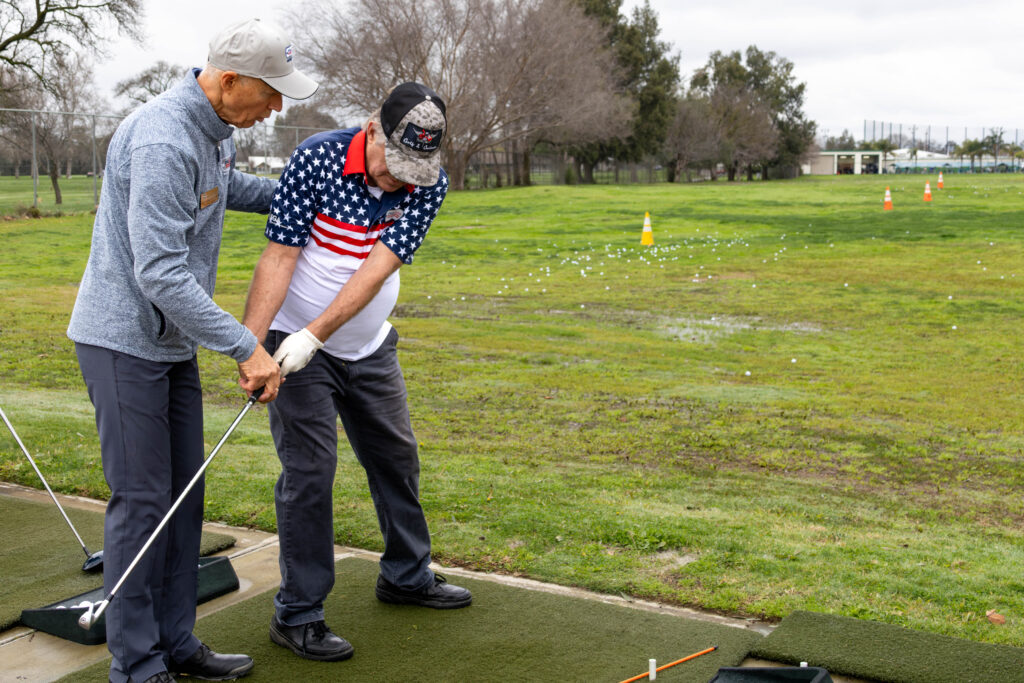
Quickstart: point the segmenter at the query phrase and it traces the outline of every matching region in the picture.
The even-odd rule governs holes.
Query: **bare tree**
[[[115,86],[114,93],[115,97],[124,97],[130,101],[130,108],[146,102],[174,86],[186,73],[186,67],[160,60],[153,65],[130,78],[118,82]]]
[[[290,105],[287,110],[275,116],[273,120],[273,127],[275,143],[275,154],[287,157],[300,141],[320,131],[335,129],[339,127],[337,120],[329,114],[322,111],[322,102],[314,101]]]
[[[70,168],[75,155],[91,148],[92,122],[86,113],[102,110],[107,106],[96,93],[91,64],[86,57],[78,55],[56,58],[50,78],[50,89],[39,83],[17,90],[17,99],[12,101],[8,92],[8,104],[43,113],[17,112],[6,112],[0,122],[0,136],[27,154],[31,138],[28,132],[34,128],[37,146],[45,163],[45,171],[50,179],[56,205],[62,205],[62,195],[59,180],[62,168]]]
[[[719,138],[719,159],[726,167],[728,180],[733,181],[741,166],[749,167],[771,158],[774,154],[779,138],[779,133],[775,126],[770,108],[753,93],[741,86],[724,84],[718,86],[710,96],[709,105]]]
[[[674,163],[673,176],[677,181],[685,173],[687,180],[691,179],[691,169],[696,165],[704,166],[716,161],[720,145],[719,132],[713,120],[709,104],[705,99],[696,97],[682,98],[678,103],[675,115],[667,134],[665,149],[667,155]]]
[[[49,70],[58,60],[79,52],[102,53],[101,41],[110,27],[135,39],[141,38],[138,26],[142,11],[142,0],[0,0],[0,64],[10,69],[30,73],[33,79],[49,88],[57,87]]]
[[[462,188],[469,159],[480,150],[510,141],[526,139],[543,131],[550,137],[572,134],[614,136],[622,110],[617,105],[614,82],[615,66],[596,23],[568,0],[352,0],[344,7],[328,0],[309,0],[292,18],[293,31],[310,33],[303,43],[314,46],[311,58],[325,90],[324,96],[337,103],[343,116],[369,113],[381,103],[392,86],[414,79],[433,87],[447,102],[449,130],[442,149],[453,187]]]

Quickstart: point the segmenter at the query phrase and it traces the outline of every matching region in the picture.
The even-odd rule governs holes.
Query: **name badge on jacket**
[[[215,187],[201,194],[200,199],[200,208],[204,209],[212,205],[218,201],[219,195],[219,187],[215,186]]]

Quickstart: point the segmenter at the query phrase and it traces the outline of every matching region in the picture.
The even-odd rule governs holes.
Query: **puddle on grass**
[[[757,331],[788,332],[809,334],[823,332],[822,328],[812,323],[798,322],[784,324],[770,323],[758,317],[752,316],[710,316],[706,318],[687,317],[683,318],[663,318],[659,326],[666,332],[678,340],[702,344],[706,344],[722,337],[750,330]]]
[[[652,558],[655,564],[674,569],[681,568],[698,560],[699,556],[694,553],[681,553],[674,551],[662,551],[653,555]]]

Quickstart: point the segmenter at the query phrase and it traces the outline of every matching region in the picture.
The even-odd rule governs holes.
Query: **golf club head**
[[[90,629],[93,623],[93,619],[95,604],[94,605],[90,605],[78,620],[78,624],[81,628],[86,630]]]
[[[82,571],[89,573],[94,573],[101,572],[103,568],[103,549],[89,555],[82,566]]]
[[[105,609],[108,603],[108,600],[102,600],[89,606],[79,619],[77,624],[85,630],[89,630]]]

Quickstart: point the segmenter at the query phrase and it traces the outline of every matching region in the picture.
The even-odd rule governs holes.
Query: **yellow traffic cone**
[[[890,189],[888,186],[885,191],[884,202],[883,209],[887,211],[893,210],[893,206],[892,201]]]
[[[654,244],[653,234],[649,212],[645,212],[645,216],[641,241],[641,244],[645,246],[649,246]]]
[[[943,175],[941,171],[940,171],[938,175],[937,186],[938,189],[944,189]]]
[[[930,186],[930,183],[926,181],[926,185],[925,187],[923,201],[926,202],[932,202],[932,194]]]

